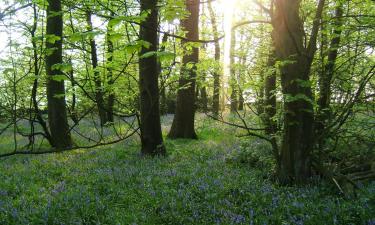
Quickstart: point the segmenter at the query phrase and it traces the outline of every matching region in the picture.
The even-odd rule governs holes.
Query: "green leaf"
[[[169,61],[174,60],[175,56],[175,54],[171,52],[163,51],[161,52],[157,52],[157,56],[159,57],[160,61]]]
[[[50,35],[45,35],[46,39],[46,42],[51,44],[55,44],[57,40],[58,41],[61,40],[61,37],[57,36],[53,34],[48,34]]]
[[[46,55],[49,56],[53,54],[56,49],[57,51],[57,48],[46,48]]]
[[[113,42],[115,42],[123,38],[123,34],[119,33],[116,33],[109,35],[109,40]]]
[[[66,76],[64,75],[54,75],[50,77],[50,79],[56,81],[60,82],[66,80],[70,79]]]
[[[153,51],[149,51],[151,52],[147,52],[139,57],[141,58],[139,59],[149,58],[149,57],[157,55],[157,52]]]
[[[64,72],[69,72],[73,70],[72,65],[67,63],[62,63],[58,64],[54,64],[51,68],[53,70],[58,70]]]
[[[61,99],[65,97],[65,94],[56,94],[52,97],[59,99]]]

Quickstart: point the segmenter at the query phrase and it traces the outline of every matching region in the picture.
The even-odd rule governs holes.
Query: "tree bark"
[[[48,118],[53,147],[60,149],[68,148],[72,146],[72,144],[67,117],[66,103],[65,98],[65,88],[64,81],[57,78],[63,74],[59,66],[62,64],[62,49],[63,27],[63,18],[61,0],[48,0],[47,14],[46,35],[47,35],[46,48],[52,52],[46,55],[46,73],[48,78],[47,85],[48,116]],[[47,39],[54,39],[59,38],[59,40],[53,41]]]
[[[216,117],[219,113],[220,105],[220,68],[215,68],[213,76],[214,77],[213,92],[213,99],[212,112]],[[208,8],[211,22],[212,26],[213,36],[215,40],[219,39],[216,18],[214,11],[212,7],[211,1],[209,1],[208,4]],[[215,60],[219,65],[220,61],[220,45],[219,41],[215,41],[214,54],[214,58]]]
[[[235,65],[235,54],[236,48],[235,50],[236,40],[236,36],[235,29],[232,29],[231,34],[231,39],[230,58],[230,67],[231,77],[230,81],[231,93],[230,99],[231,99],[230,105],[230,109],[232,113],[237,111],[238,109],[238,84]]]
[[[207,91],[205,86],[202,86],[200,90],[201,108],[203,112],[207,112],[208,110],[208,102]],[[205,81],[205,76],[203,78]]]
[[[275,94],[276,88],[276,71],[274,70],[275,62],[275,56],[274,52],[272,52],[269,57],[268,62],[268,70],[265,75],[264,82],[264,92],[265,96],[264,106],[265,120],[266,130],[266,134],[270,135],[272,136],[276,134],[276,124],[273,118],[276,114],[276,92]]]
[[[100,76],[100,72],[98,70],[98,60],[96,43],[94,38],[90,38],[89,43],[90,41],[90,48],[91,58],[94,76],[95,92],[95,99],[97,106],[99,114],[100,122],[101,126],[102,126],[108,122],[107,116],[107,112],[104,101],[104,94],[102,85],[102,81]],[[86,13],[86,17],[87,21],[88,31],[92,32],[93,30],[92,21],[91,17],[92,17],[90,10]]]
[[[37,9],[35,4],[33,4],[33,8],[34,20],[33,26],[30,32],[31,36],[31,40],[33,48],[34,72],[35,78],[33,82],[33,84],[31,96],[31,102],[34,110],[35,116],[42,128],[46,138],[51,146],[53,146],[53,141],[49,130],[47,124],[43,118],[39,108],[39,104],[37,100],[37,93],[39,82],[40,72],[39,63],[39,59],[37,47],[37,41],[35,40],[37,28],[38,28],[38,21]],[[31,132],[32,136],[31,139],[31,143],[34,144],[35,138],[33,135],[34,131],[34,121],[30,116],[31,126]]]
[[[300,4],[301,0],[275,0],[275,13],[272,19],[272,23],[274,28],[273,33],[276,55],[278,59],[284,62],[281,68],[281,83],[284,96],[284,124],[281,151],[278,173],[279,179],[281,183],[304,182],[311,176],[311,153],[314,143],[314,134],[313,130],[314,124],[314,111],[312,101],[312,92],[310,84],[310,71],[312,62],[316,48],[316,38],[319,27],[319,23],[324,5],[324,0],[319,1],[318,7],[311,34],[309,44],[306,48],[303,44],[304,33],[303,24],[299,16]]]
[[[139,67],[139,78],[140,100],[140,119],[141,139],[142,147],[141,151],[142,155],[148,155],[153,156],[166,154],[166,150],[163,141],[160,121],[159,102],[159,88],[158,84],[159,72],[158,62],[156,54],[146,57],[142,57],[145,53],[152,52],[156,52],[158,49],[158,36],[157,32],[158,24],[158,15],[157,0],[141,0],[141,12],[150,11],[150,13],[146,19],[141,22],[140,31],[140,39],[146,41],[151,44],[149,48],[143,46],[140,52]]]
[[[330,108],[331,90],[331,86],[336,60],[338,56],[338,49],[340,45],[342,29],[341,28],[343,24],[343,11],[342,4],[338,2],[335,12],[335,21],[332,36],[330,43],[327,62],[324,67],[324,71],[319,77],[319,88],[318,111],[316,133],[321,134],[325,128],[325,124],[330,117]]]
[[[109,94],[108,96],[107,105],[107,109],[106,114],[107,112],[107,118],[108,122],[114,122],[114,110],[115,94],[113,88],[114,82],[113,75],[113,71],[112,67],[114,50],[114,45],[111,39],[111,32],[113,32],[113,27],[110,22],[109,24],[108,22],[107,35],[107,62],[109,66],[107,64],[107,69],[108,89]],[[114,16],[113,12],[111,16]]]
[[[161,88],[160,95],[160,110],[162,115],[167,114],[168,112],[167,100],[166,85],[166,81],[160,77],[160,90]],[[162,38],[162,47],[160,48],[160,52],[165,52],[165,44],[166,44],[168,40],[168,36],[169,35],[165,34],[164,35]],[[158,68],[160,75],[162,72],[162,63],[159,58],[158,63]]]
[[[199,50],[197,47],[193,47],[191,53],[185,53],[182,60],[182,66],[181,75],[179,81],[179,89],[177,94],[176,111],[170,132],[168,136],[171,138],[181,138],[196,139],[197,137],[194,128],[195,111],[196,109],[195,103],[196,69],[195,65],[198,61],[199,55]],[[186,36],[188,40],[199,40],[199,31],[198,27],[199,21],[199,8],[200,0],[186,0],[186,7],[190,15],[181,21],[182,26],[187,32]],[[186,41],[182,41],[184,46],[188,43]]]

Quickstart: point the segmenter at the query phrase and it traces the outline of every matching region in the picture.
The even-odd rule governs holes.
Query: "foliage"
[[[241,165],[237,162],[226,163],[227,156],[234,153],[239,144],[230,134],[233,130],[206,119],[199,119],[198,127],[201,139],[197,141],[177,140],[168,140],[166,144],[169,151],[168,158],[147,158],[141,159],[138,153],[138,142],[132,141],[110,147],[97,148],[91,151],[77,151],[67,154],[58,154],[9,158],[0,162],[1,175],[0,190],[0,223],[5,224],[186,224],[351,224],[372,224],[374,220],[375,206],[374,202],[375,184],[371,183],[365,185],[356,198],[348,199],[336,195],[328,184],[318,182],[304,187],[282,187],[263,177],[264,171],[256,167],[249,167]],[[257,150],[256,146],[263,145],[254,139],[247,148]],[[170,117],[164,117],[163,122],[170,122]]]

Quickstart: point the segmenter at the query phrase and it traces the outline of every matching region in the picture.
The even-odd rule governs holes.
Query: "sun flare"
[[[231,37],[231,33],[233,21],[234,8],[235,8],[236,1],[234,0],[222,0],[222,2],[221,3],[224,15],[224,35],[225,33],[224,42],[224,48],[223,69],[222,90],[222,105],[225,105],[228,94],[227,95],[228,87],[228,83],[230,75],[230,59]]]

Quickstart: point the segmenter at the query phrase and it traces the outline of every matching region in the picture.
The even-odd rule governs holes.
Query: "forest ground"
[[[343,198],[332,185],[316,178],[307,186],[282,187],[272,182],[273,164],[269,147],[263,142],[250,138],[235,138],[236,129],[208,119],[203,116],[197,116],[197,132],[200,140],[166,140],[168,158],[141,158],[139,154],[139,143],[136,137],[114,145],[100,147],[89,150],[79,150],[57,154],[16,156],[0,160],[0,224],[313,224],[375,224],[375,182],[363,184],[356,197]],[[166,135],[172,120],[171,115],[162,118],[164,135]],[[0,140],[3,147],[12,142],[9,138]],[[1,154],[6,149],[0,149]]]

